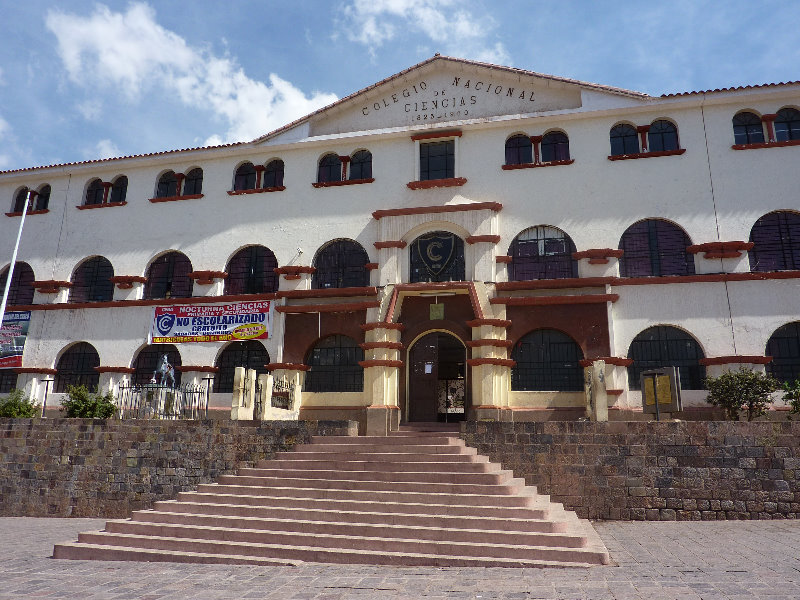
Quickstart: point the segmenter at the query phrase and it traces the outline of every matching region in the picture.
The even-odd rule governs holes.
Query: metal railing
[[[208,385],[183,385],[179,387],[173,387],[157,384],[145,384],[141,385],[121,385],[118,390],[117,401],[118,408],[116,417],[122,419],[200,419],[208,417],[208,409],[210,389]]]

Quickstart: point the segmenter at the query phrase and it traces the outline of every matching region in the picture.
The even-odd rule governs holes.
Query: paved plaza
[[[297,567],[270,567],[76,561],[50,559],[54,542],[75,541],[78,532],[103,528],[103,519],[0,518],[0,600],[31,598],[57,598],[139,600],[184,599],[236,599],[333,600],[349,598],[372,599],[608,599],[800,599],[800,521],[683,522],[606,522],[595,524],[616,565],[585,570],[549,569],[402,568],[308,564]]]

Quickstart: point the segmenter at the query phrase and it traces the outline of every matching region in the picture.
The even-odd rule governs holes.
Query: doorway
[[[465,420],[467,405],[466,348],[458,338],[448,333],[439,331],[429,333],[418,339],[409,350],[408,395],[407,421],[412,422],[456,422]]]

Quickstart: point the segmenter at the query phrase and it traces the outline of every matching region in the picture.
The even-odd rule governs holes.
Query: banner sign
[[[212,305],[179,305],[156,307],[149,337],[149,343],[173,343],[231,341],[269,338],[271,331],[271,301],[254,301]]]
[[[4,315],[2,325],[0,328],[0,368],[13,368],[22,366],[22,357],[29,327],[31,311],[22,311],[20,312],[9,312]]]

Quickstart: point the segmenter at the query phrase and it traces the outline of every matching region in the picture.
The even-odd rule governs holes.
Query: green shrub
[[[726,372],[718,377],[706,379],[705,386],[710,391],[706,401],[716,406],[720,406],[725,410],[727,418],[731,420],[738,420],[740,411],[747,410],[747,421],[766,413],[766,407],[770,401],[770,394],[780,388],[780,383],[770,375],[750,370],[742,367],[737,371]]]
[[[105,419],[111,417],[117,409],[112,392],[105,393],[107,394],[92,393],[83,385],[77,386],[68,386],[67,391],[68,399],[62,402],[62,409],[67,417],[72,418],[96,418]]]
[[[789,404],[791,413],[800,413],[800,378],[791,383],[785,382],[782,388],[784,392],[783,396],[783,400]]]
[[[32,418],[38,416],[40,408],[38,404],[33,403],[30,399],[25,396],[23,390],[13,389],[6,398],[0,398],[0,417],[21,418]]]

